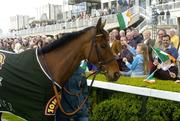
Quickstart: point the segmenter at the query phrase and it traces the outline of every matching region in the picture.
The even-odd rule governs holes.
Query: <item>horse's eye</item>
[[[101,44],[101,48],[103,48],[103,49],[107,47],[108,46],[104,43],[105,44]]]

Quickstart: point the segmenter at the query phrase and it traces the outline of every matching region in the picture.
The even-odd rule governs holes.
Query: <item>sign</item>
[[[68,4],[71,5],[72,5],[84,2],[95,3],[100,3],[102,1],[98,0],[68,0]]]
[[[72,9],[72,13],[79,13],[87,10],[87,7],[86,2],[82,2],[84,3],[78,3],[80,4],[73,5]]]

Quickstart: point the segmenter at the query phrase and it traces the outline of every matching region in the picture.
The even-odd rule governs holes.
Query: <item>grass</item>
[[[8,121],[26,121],[13,114],[9,113],[3,113],[2,115],[2,119],[6,119]]]
[[[146,78],[134,77],[126,77],[122,76],[115,82],[112,83],[123,84],[134,86],[143,87],[145,87],[155,89],[169,91],[176,92],[180,92],[180,84],[176,83],[173,81],[168,80],[164,80],[154,79],[157,81],[153,84],[152,84],[144,82],[142,81]],[[95,80],[106,81],[107,81],[105,76],[101,74],[99,74],[97,75]],[[93,78],[88,78],[91,79]]]

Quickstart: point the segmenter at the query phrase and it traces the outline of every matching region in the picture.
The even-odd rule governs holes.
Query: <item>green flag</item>
[[[170,59],[169,57],[169,53],[168,55],[167,53],[163,51],[158,48],[154,48],[152,47],[153,50],[161,61],[164,62]]]
[[[155,71],[148,76],[147,77],[144,81],[150,83],[155,83],[154,73],[158,70],[156,69]]]
[[[81,68],[85,71],[89,71],[87,65],[87,61],[83,60],[80,65]]]
[[[129,25],[130,20],[131,22],[131,18],[132,14],[131,11],[128,10],[122,13],[118,13],[117,16],[118,21],[120,29],[122,30],[128,27]]]

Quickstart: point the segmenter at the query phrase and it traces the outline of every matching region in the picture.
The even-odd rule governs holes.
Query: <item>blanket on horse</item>
[[[42,70],[41,66],[39,62],[37,54],[37,50],[27,50],[27,51],[17,54],[8,53],[3,51],[0,51],[0,110],[1,112],[6,111],[10,112],[23,118],[29,121],[53,121],[54,119],[53,112],[56,106],[54,105],[48,105],[46,104],[50,101],[49,100],[53,95],[52,84],[51,82]],[[51,115],[52,114],[47,115],[47,113],[45,116],[45,111],[49,110],[49,112],[53,114]]]

